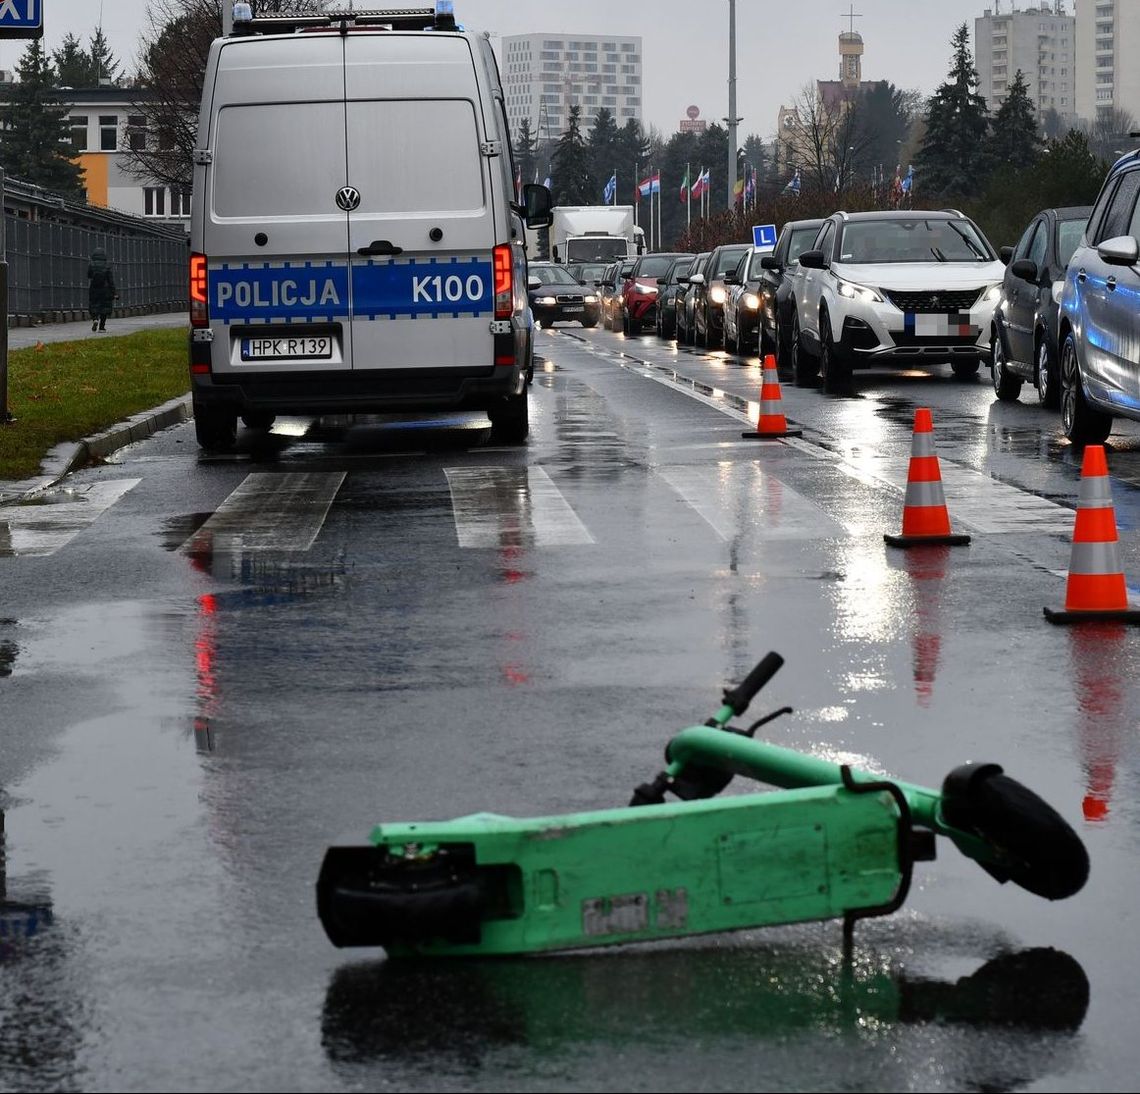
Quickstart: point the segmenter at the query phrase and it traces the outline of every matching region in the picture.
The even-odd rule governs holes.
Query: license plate
[[[585,311],[583,306],[564,306],[562,310],[566,313],[577,313]]]
[[[331,335],[316,336],[305,335],[301,336],[273,336],[250,338],[243,338],[241,344],[241,359],[249,361],[256,360],[289,360],[331,358],[333,351],[333,339]]]
[[[925,313],[905,312],[904,317],[904,331],[919,336],[942,336],[975,337],[980,333],[980,328],[971,324],[969,313]]]

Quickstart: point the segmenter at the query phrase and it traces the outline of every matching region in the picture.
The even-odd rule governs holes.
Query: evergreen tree
[[[553,154],[553,173],[552,186],[555,205],[582,205],[599,204],[596,184],[590,170],[589,153],[580,129],[580,107],[576,104],[570,108],[567,128],[559,139]]]
[[[1006,99],[994,116],[989,151],[991,162],[995,165],[1008,165],[1018,168],[1028,167],[1035,163],[1040,155],[1041,143],[1037,134],[1036,108],[1029,94],[1023,73],[1019,68],[1009,89]]]
[[[519,126],[513,151],[516,165],[521,179],[524,184],[542,180],[536,179],[537,167],[537,143],[531,129],[529,118],[523,118]]]
[[[17,66],[18,82],[12,85],[5,110],[2,137],[2,158],[6,173],[22,180],[73,197],[83,197],[83,173],[79,166],[68,158],[71,150],[67,110],[55,104],[55,72],[46,56],[40,39],[33,39],[25,49]]]
[[[609,109],[603,107],[597,112],[587,142],[591,175],[599,182],[601,189],[597,196],[597,202],[603,202],[602,194],[608,181],[616,171],[620,185],[624,180],[621,165],[617,159],[617,143],[619,131],[612,113]]]
[[[97,27],[90,37],[87,53],[93,71],[94,81],[94,86],[98,86],[102,81],[107,80],[116,85],[121,78],[120,64],[114,56],[101,27]]]
[[[646,177],[648,173],[650,153],[649,145],[639,123],[631,117],[618,132],[615,143],[615,151],[613,162],[618,171],[618,191],[616,203],[623,205],[635,204],[637,183]]]
[[[976,196],[984,186],[989,172],[987,137],[989,122],[985,99],[977,91],[979,79],[969,49],[969,33],[966,23],[962,23],[952,37],[953,57],[947,81],[937,88],[929,103],[926,131],[916,161],[919,193],[958,198]]]
[[[90,57],[78,37],[69,32],[65,37],[59,49],[52,51],[52,61],[56,74],[56,79],[58,87],[79,88],[88,88],[96,85]]]

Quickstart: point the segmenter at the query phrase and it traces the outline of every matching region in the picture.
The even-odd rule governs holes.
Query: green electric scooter
[[[994,764],[965,764],[950,772],[939,791],[873,775],[752,739],[757,728],[791,709],[784,707],[741,729],[730,725],[784,662],[770,652],[737,688],[725,690],[721,709],[703,725],[684,729],[667,744],[665,770],[636,789],[627,808],[527,819],[482,813],[449,821],[379,824],[363,845],[332,846],[326,853],[317,884],[318,913],[328,937],[337,946],[381,946],[392,956],[496,955],[541,952],[663,939],[841,917],[848,939],[856,919],[892,913],[906,898],[915,862],[935,859],[935,836],[944,835],[992,876],[1054,901],[1075,894],[1088,878],[1088,857],[1080,838],[1056,811]],[[779,789],[717,798],[737,774]]]

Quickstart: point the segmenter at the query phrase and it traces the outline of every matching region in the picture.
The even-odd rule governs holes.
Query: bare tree
[[[1114,162],[1122,153],[1135,147],[1135,139],[1129,136],[1138,129],[1136,119],[1129,111],[1119,108],[1114,108],[1107,110],[1099,110],[1092,121],[1081,120],[1076,127],[1086,136],[1090,148],[1095,155],[1109,163]]]
[[[795,123],[786,129],[781,137],[807,185],[820,192],[841,192],[850,184],[863,161],[870,136],[861,122],[863,108],[858,94],[853,92],[833,93],[817,84],[807,84],[793,101]]]

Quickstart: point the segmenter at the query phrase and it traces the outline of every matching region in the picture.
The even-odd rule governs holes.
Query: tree
[[[2,160],[6,172],[23,180],[63,194],[78,197],[83,197],[83,171],[71,158],[71,142],[66,109],[54,104],[55,73],[43,50],[42,39],[33,39],[25,49],[17,66],[18,81],[12,85],[5,110],[2,137]]]
[[[94,73],[94,86],[98,86],[105,80],[116,85],[121,78],[120,65],[114,56],[100,26],[96,28],[89,39],[88,56]]]
[[[963,22],[952,36],[953,57],[947,80],[937,88],[929,103],[926,132],[916,161],[920,189],[933,195],[957,198],[976,196],[983,188],[989,173],[987,133],[989,122],[985,99],[977,91],[979,79],[970,54],[968,26]]]
[[[634,204],[636,196],[636,185],[645,175],[649,165],[650,149],[640,125],[636,120],[631,118],[618,132],[614,145],[613,165],[617,166],[619,177],[617,204]]]
[[[52,60],[56,73],[57,87],[88,88],[100,86],[104,79],[116,84],[120,78],[120,65],[112,53],[100,26],[93,32],[89,40],[89,48],[85,49],[78,37],[69,32],[65,37],[60,48],[52,52]]]
[[[144,147],[127,152],[127,169],[137,177],[154,180],[167,186],[189,188],[192,177],[192,159],[197,137],[197,122],[206,62],[212,41],[221,31],[221,0],[151,0],[146,16],[145,45],[136,82],[142,93],[132,109],[148,119],[148,137]]]
[[[1030,166],[1036,162],[1041,150],[1041,142],[1037,135],[1037,121],[1035,105],[1029,95],[1024,75],[1020,69],[1016,73],[1005,100],[993,118],[989,154],[991,162],[996,166],[1009,165],[1018,168]]]
[[[580,106],[575,104],[570,107],[567,128],[557,143],[553,156],[553,196],[555,205],[582,205],[599,204],[596,182],[590,171],[589,153],[580,129]]]
[[[516,164],[523,184],[537,181],[537,144],[531,129],[529,118],[523,118],[519,126],[513,151]]]
[[[859,93],[860,156],[854,167],[860,178],[891,178],[895,168],[904,163],[904,153],[914,119],[921,109],[922,96],[920,92],[903,90],[885,80],[863,88]]]
[[[621,172],[615,157],[617,151],[616,147],[619,131],[612,112],[608,108],[602,107],[595,116],[587,142],[590,175],[600,183],[603,190],[610,177],[616,172],[621,180]],[[597,196],[597,201],[601,203],[602,195],[600,191]]]
[[[1122,152],[1131,148],[1133,144],[1128,135],[1137,129],[1136,120],[1130,112],[1121,108],[1113,108],[1099,111],[1091,122],[1079,122],[1079,127],[1086,136],[1089,146],[1093,153],[1109,163],[1115,162]]]

